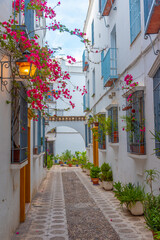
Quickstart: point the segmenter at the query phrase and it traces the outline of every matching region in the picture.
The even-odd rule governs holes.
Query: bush
[[[154,196],[150,194],[149,193],[146,197],[144,204],[144,217],[148,228],[152,231],[158,234],[158,235],[157,239],[160,239],[159,236],[160,238],[160,195],[158,196]]]
[[[90,174],[91,178],[99,178],[99,177],[101,170],[98,166],[94,167],[96,166],[93,166],[90,171]]]
[[[130,204],[134,205],[137,201],[143,202],[145,198],[144,188],[143,188],[140,186],[135,186],[135,185],[131,183],[124,185],[122,185],[119,181],[118,183],[114,183],[114,191],[115,195],[122,205],[123,204],[125,203],[128,206]]]
[[[47,168],[50,169],[53,165],[53,155],[47,155]]]
[[[113,177],[111,168],[108,163],[103,163],[101,167],[101,172],[102,172],[101,176],[101,180],[104,181],[113,181]]]

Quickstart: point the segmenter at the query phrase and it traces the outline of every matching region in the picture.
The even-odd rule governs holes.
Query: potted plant
[[[86,172],[87,175],[90,176],[90,171],[93,166],[93,164],[89,162],[87,162],[85,166]]]
[[[69,167],[72,167],[72,161],[68,161],[67,163]]]
[[[153,235],[153,238],[157,240],[158,239],[160,239],[160,195],[156,196],[150,195],[152,194],[147,194],[147,196],[144,203],[144,216],[146,223],[148,229],[152,231]]]
[[[101,167],[101,169],[102,175],[101,173],[102,187],[106,190],[112,190],[113,188],[113,179],[112,172],[111,168],[108,163],[103,163]]]
[[[59,157],[59,155],[57,153],[53,158],[55,164],[58,163]]]
[[[97,185],[99,182],[99,178],[101,170],[98,166],[93,166],[90,171],[90,175],[93,183],[93,185]]]
[[[143,204],[145,197],[144,188],[143,188],[139,186],[135,186],[135,185],[131,183],[124,185],[123,186],[120,182],[113,184],[114,188],[115,195],[120,201],[121,205],[125,204],[128,209],[131,213],[131,214],[136,216],[143,215],[144,211],[143,208]]]

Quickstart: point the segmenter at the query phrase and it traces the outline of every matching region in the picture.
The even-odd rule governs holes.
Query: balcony
[[[104,83],[104,87],[108,87],[112,86],[114,82],[118,79],[117,68],[117,49],[115,48],[109,48],[105,56],[104,55],[104,50],[101,54],[102,68],[102,76]]]
[[[160,28],[160,1],[156,0],[144,0],[144,11],[145,27],[145,34],[157,34],[159,32]]]
[[[87,56],[88,54],[86,50],[84,50],[82,59],[83,63],[83,71],[87,71],[87,70],[89,66],[88,61],[88,57]]]
[[[111,10],[113,4],[115,0],[101,0],[101,9],[102,11],[101,12],[103,16],[109,16],[109,14]]]

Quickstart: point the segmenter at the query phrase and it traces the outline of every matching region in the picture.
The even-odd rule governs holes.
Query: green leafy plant
[[[131,183],[124,185],[119,182],[118,183],[114,183],[114,191],[115,195],[119,200],[121,204],[126,204],[128,208],[128,205],[133,205],[138,201],[143,202],[145,198],[144,188],[143,188],[140,186],[135,186],[135,185]]]
[[[155,131],[155,135],[154,133],[150,131],[150,132],[153,136],[153,139],[159,143],[160,143],[160,132],[159,131]],[[160,151],[160,149],[158,148],[154,148],[156,149],[153,149],[155,155],[157,155]],[[160,158],[160,156],[156,156],[159,158]]]
[[[158,170],[154,169],[149,169],[151,170],[145,170],[146,178],[145,180],[146,182],[149,186],[151,191],[151,195],[153,196],[153,186],[152,186],[154,181],[159,178],[159,174],[160,172]]]
[[[53,155],[49,155],[48,153],[47,158],[47,169],[50,169],[53,165]]]
[[[95,165],[89,162],[87,162],[85,166],[86,169],[91,170],[91,168]]]
[[[98,166],[93,166],[90,170],[90,174],[91,178],[99,178],[99,177],[101,170]]]
[[[113,177],[111,168],[108,163],[103,163],[101,167],[101,172],[102,172],[101,176],[101,180],[104,181],[113,181]]]
[[[156,196],[150,195],[152,194],[147,194],[147,196],[144,203],[144,216],[146,223],[147,227],[156,234],[157,234],[155,238],[156,239],[160,239],[160,195]]]

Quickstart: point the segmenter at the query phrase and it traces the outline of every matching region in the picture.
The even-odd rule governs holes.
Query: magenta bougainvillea
[[[38,43],[39,36],[35,34],[34,38],[30,39],[27,37],[25,32],[21,31],[18,27],[18,22],[11,17],[8,21],[0,22],[0,43],[1,47],[5,49],[11,53],[13,59],[15,60],[18,58],[22,57],[22,53],[27,51],[31,54],[26,54],[27,61],[35,65],[37,69],[35,74],[33,78],[28,79],[28,88],[27,93],[28,99],[27,99],[30,104],[30,108],[32,111],[33,115],[35,115],[35,110],[41,110],[44,115],[47,107],[45,103],[47,97],[48,91],[56,100],[61,97],[65,98],[73,109],[75,105],[72,101],[72,94],[67,87],[70,77],[68,72],[63,72],[58,61],[52,58],[53,51],[46,45],[45,47],[41,47]],[[55,20],[56,14],[53,8],[47,6],[47,1],[39,0],[31,0],[27,7],[29,9],[37,10],[36,11],[38,17],[40,12],[44,14],[42,15],[46,18],[52,19],[52,22],[49,27],[47,25],[46,28],[53,31],[58,30],[62,32],[66,31],[72,35],[77,35],[83,43],[89,42],[88,39],[85,39],[85,34],[80,31],[80,29],[76,29],[72,31],[68,29],[68,28]],[[13,9],[15,9],[17,15],[20,9],[24,13],[25,4],[24,6],[24,0],[15,0],[12,5]],[[49,84],[53,82],[58,82],[58,88],[50,92]],[[78,86],[74,88],[83,95],[87,92],[84,85],[82,90]],[[67,56],[67,61],[71,64],[76,62],[76,59],[71,56]],[[59,1],[56,6],[60,5]],[[22,51],[19,50],[19,46]]]

